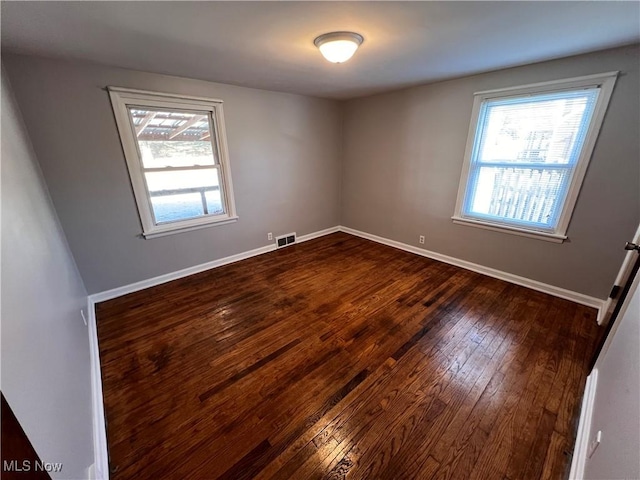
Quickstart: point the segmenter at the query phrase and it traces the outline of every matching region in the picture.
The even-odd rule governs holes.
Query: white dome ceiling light
[[[315,46],[319,49],[322,54],[329,62],[336,63],[343,63],[350,59],[363,41],[363,37],[357,33],[351,32],[332,32],[318,36],[314,41]]]

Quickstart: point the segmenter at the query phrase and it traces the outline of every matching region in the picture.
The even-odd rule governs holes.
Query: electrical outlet
[[[271,240],[269,241],[273,240],[273,235],[270,231],[267,235],[268,240]]]
[[[600,429],[595,436],[593,438],[589,446],[588,453],[588,458],[591,458],[594,453],[601,442],[602,438],[602,432]]]
[[[419,237],[419,243],[421,244],[425,244],[425,236],[421,235]]]

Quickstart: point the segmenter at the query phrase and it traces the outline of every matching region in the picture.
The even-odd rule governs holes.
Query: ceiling
[[[611,1],[527,2],[437,2],[54,2],[10,2],[2,1],[1,36],[3,51],[84,60],[122,67],[279,91],[341,99],[366,95],[408,86],[618,46],[640,41],[640,3]],[[329,64],[312,44],[316,35],[335,30],[350,30],[362,34],[366,40],[353,58],[345,64]]]

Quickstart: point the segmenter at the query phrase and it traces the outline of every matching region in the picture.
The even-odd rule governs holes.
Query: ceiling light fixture
[[[314,41],[315,46],[319,49],[323,56],[329,61],[333,63],[343,63],[350,59],[363,41],[363,37],[357,33],[351,32],[332,32],[318,36]]]

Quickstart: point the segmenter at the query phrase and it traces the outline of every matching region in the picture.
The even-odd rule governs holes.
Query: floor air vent
[[[296,242],[296,232],[280,236],[275,238],[276,242],[277,248],[280,248],[285,247]]]

